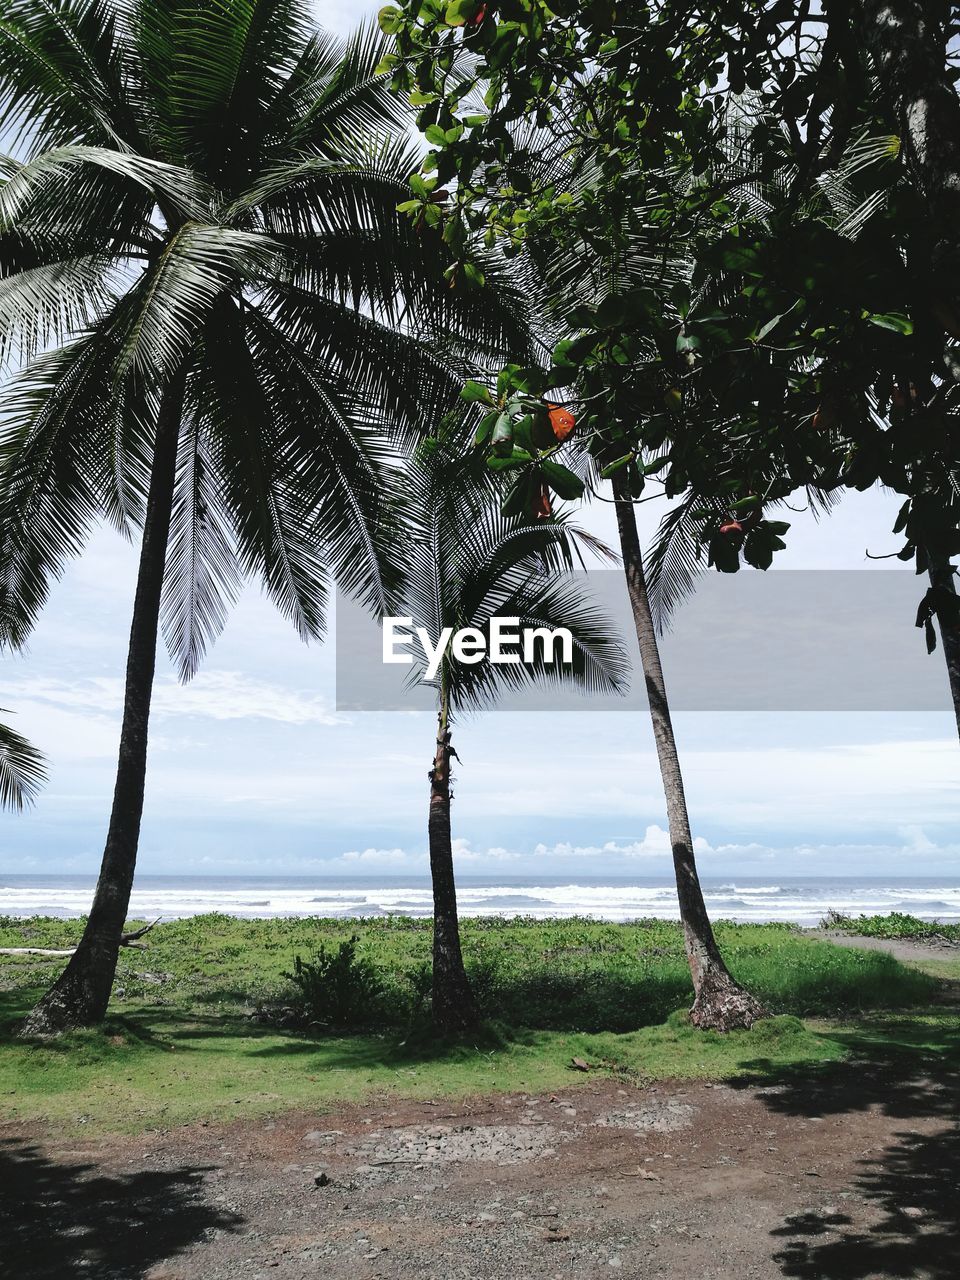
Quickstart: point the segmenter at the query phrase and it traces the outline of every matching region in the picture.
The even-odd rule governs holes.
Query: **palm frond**
[[[0,275],[0,369],[10,360],[20,367],[49,345],[69,340],[73,333],[90,327],[107,312],[117,298],[120,284],[112,258],[87,255],[20,270],[12,275]]]
[[[183,422],[178,453],[178,470],[165,567],[161,620],[168,651],[178,666],[182,681],[193,677],[207,648],[223,630],[229,611],[239,596],[242,583],[230,521],[222,499],[223,478],[217,472],[209,455],[209,446],[192,416]]]
[[[32,803],[47,777],[46,761],[43,755],[24,738],[5,723],[0,722],[0,809],[20,810]]]
[[[187,169],[150,158],[107,148],[76,144],[49,150],[22,164],[7,157],[4,161],[5,179],[0,185],[0,224],[14,227],[39,215],[35,206],[38,199],[51,190],[60,201],[65,192],[54,184],[78,172],[80,181],[90,181],[89,170],[100,170],[119,177],[149,193],[156,200],[168,204],[181,216],[187,218],[203,218],[209,209],[210,193],[207,185]],[[62,212],[69,218],[71,210],[67,206]]]
[[[300,0],[219,0],[217,4],[180,5],[174,30],[168,95],[173,124],[184,155],[202,173],[225,190],[234,190],[247,179],[262,147],[263,114],[297,64],[310,34],[310,13]]]
[[[188,222],[172,237],[157,260],[128,293],[115,314],[114,325],[120,348],[116,375],[121,378],[132,372],[146,378],[163,377],[179,367],[186,359],[214,305],[228,287],[255,278],[279,257],[280,248],[259,234]]]
[[[14,133],[38,150],[81,140],[89,143],[134,146],[138,133],[123,88],[123,49],[117,35],[118,7],[101,0],[7,0],[0,18],[0,134]]]
[[[403,575],[395,608],[414,618],[435,638],[444,627],[473,628],[488,635],[494,618],[519,618],[521,627],[570,630],[573,640],[573,661],[569,665],[549,662],[544,647],[536,649],[533,662],[460,664],[447,660],[441,679],[445,696],[456,711],[488,705],[504,692],[537,681],[567,679],[589,691],[615,692],[625,688],[629,664],[612,622],[588,597],[583,577],[568,571],[575,528],[562,522],[544,522],[533,526],[504,517],[489,471],[476,469],[476,455],[459,455],[455,430],[424,442],[411,461],[404,506]],[[419,678],[423,670],[415,665],[411,678]]]
[[[683,600],[695,591],[697,581],[707,569],[700,538],[703,527],[703,518],[694,516],[693,511],[706,505],[704,500],[695,494],[687,494],[661,518],[657,533],[646,554],[646,583],[651,611],[656,628],[661,635],[669,629],[672,616]]]
[[[110,368],[115,352],[99,333],[33,361],[8,387],[0,446],[0,642],[22,645],[46,598],[51,578],[59,577],[67,560],[81,550],[91,526],[102,513],[104,505],[91,480],[96,461],[109,450],[108,422],[112,419]]]
[[[384,56],[392,51],[391,41],[382,34],[374,22],[361,24],[342,46],[337,64],[331,75],[314,78],[310,103],[301,99],[301,105],[305,108],[294,122],[290,140],[293,147],[307,151],[327,151],[333,136],[359,136],[391,127],[401,130],[409,129],[412,123],[412,112],[397,94],[390,93],[388,76],[376,71]]]

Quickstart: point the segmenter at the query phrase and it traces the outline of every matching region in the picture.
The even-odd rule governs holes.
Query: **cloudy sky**
[[[251,585],[197,678],[181,688],[162,653],[158,669],[140,869],[144,873],[267,875],[404,875],[424,872],[428,766],[432,755],[433,721],[424,712],[338,712],[335,703],[335,645],[306,647]],[[957,790],[960,756],[944,678],[942,712],[680,712],[676,725],[704,875],[875,874],[960,875]],[[460,725],[454,818],[462,872],[486,876],[658,875],[669,867],[662,796],[650,729],[645,712],[491,712]],[[17,712],[13,722],[49,755],[51,780],[34,811],[0,818],[0,872],[96,873],[112,795],[126,639],[134,586],[135,550],[103,530],[57,585],[26,655],[2,661],[0,704]],[[871,569],[864,553],[891,551],[896,498],[876,492],[851,496],[822,524],[798,514],[776,574],[792,569]],[[320,19],[342,31],[377,5],[319,4]],[[591,525],[613,541],[609,507],[589,513]],[[657,520],[651,504],[643,510],[650,531]]]

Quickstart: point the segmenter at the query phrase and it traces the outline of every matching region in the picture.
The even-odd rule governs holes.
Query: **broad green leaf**
[[[907,336],[913,333],[913,323],[907,316],[897,313],[879,314],[864,312],[862,317],[873,325]]]
[[[584,482],[569,469],[549,459],[542,459],[540,465],[545,480],[561,499],[572,501],[582,497],[584,490]]]
[[[634,456],[633,452],[630,452],[610,463],[605,466],[600,472],[601,478],[607,479],[631,462]]]
[[[380,9],[377,19],[379,27],[384,34],[393,35],[397,33],[403,24],[403,12],[396,7],[388,5]]]
[[[491,404],[494,402],[490,390],[475,380],[469,379],[465,384],[460,393],[461,398],[468,402],[481,402]]]

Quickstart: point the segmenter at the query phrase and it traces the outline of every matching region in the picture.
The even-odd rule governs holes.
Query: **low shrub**
[[[325,1029],[347,1029],[367,1026],[376,1021],[381,1014],[385,985],[375,964],[367,957],[357,954],[358,936],[354,935],[329,951],[322,943],[312,960],[305,960],[296,954],[293,963],[293,971],[282,975],[294,985],[295,993],[292,1004],[304,1021]]]
[[[821,928],[832,928],[860,936],[875,937],[883,939],[928,940],[960,946],[960,924],[941,923],[937,921],[926,921],[905,913],[895,912],[883,915],[851,917],[831,910],[821,922]]]

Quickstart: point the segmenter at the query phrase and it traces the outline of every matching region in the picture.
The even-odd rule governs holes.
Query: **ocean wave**
[[[234,884],[227,880],[199,885],[188,882],[155,884],[147,876],[133,888],[130,917],[174,919],[215,912],[246,918],[305,917],[376,918],[394,915],[429,916],[433,909],[429,882],[400,884],[334,882],[327,888],[320,883]],[[729,881],[704,885],[710,911],[715,917],[754,922],[779,920],[814,925],[831,909],[853,916],[902,911],[929,918],[960,919],[960,884],[899,884],[812,878],[802,882],[753,884]],[[460,907],[464,917],[528,916],[540,919],[579,916],[616,922],[642,918],[678,919],[676,887],[667,879],[647,884],[511,883],[461,884]],[[94,885],[55,881],[10,883],[0,889],[0,915],[72,918],[88,913]]]
[[[720,885],[717,891],[729,891],[738,894],[750,896],[763,896],[780,894],[784,892],[784,888],[780,885],[764,886],[739,886],[734,883]]]
[[[528,908],[554,905],[550,899],[538,897],[523,893],[512,893],[493,894],[484,898],[476,898],[470,891],[461,892],[460,899],[460,909],[466,909],[471,905],[477,904],[486,907],[496,906],[501,907],[521,907]]]

